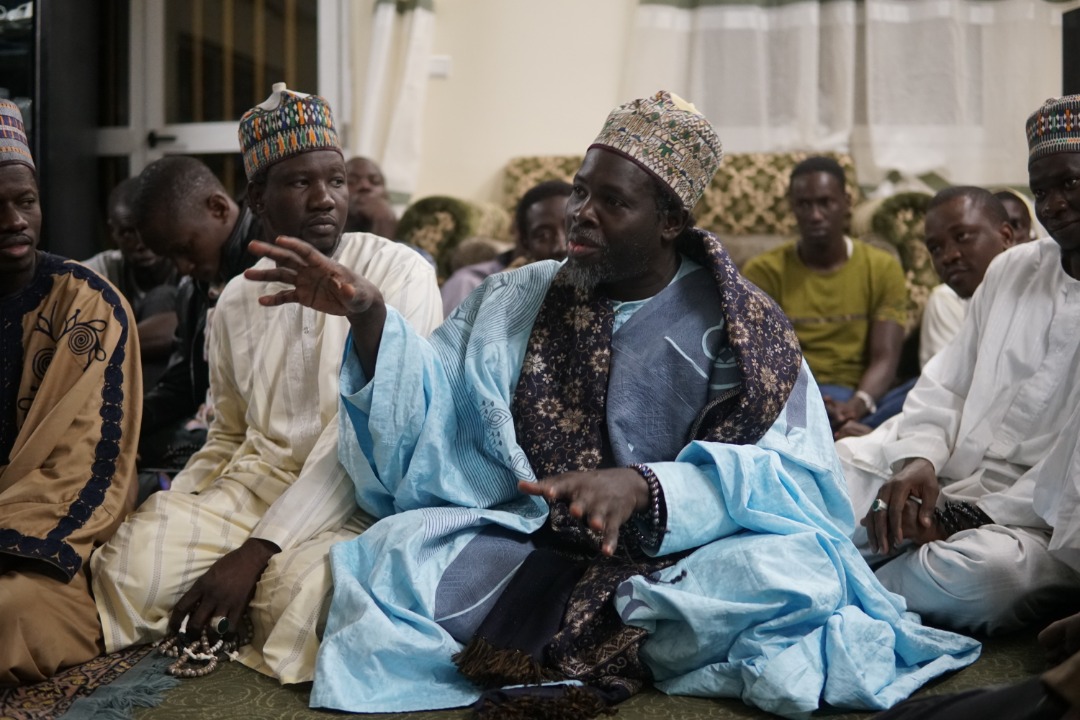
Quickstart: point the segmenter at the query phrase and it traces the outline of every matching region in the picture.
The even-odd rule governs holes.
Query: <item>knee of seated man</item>
[[[325,553],[320,556],[315,556],[311,553],[293,549],[277,553],[272,557],[261,575],[252,600],[253,605],[267,608],[274,614],[283,612],[285,607],[297,599],[315,594],[320,595],[332,586],[328,557]]]
[[[75,645],[84,645],[92,650],[96,645],[100,634],[95,607],[88,588],[85,574],[78,574],[70,581],[30,572],[9,572],[0,577],[0,637],[6,643],[15,643],[17,638],[31,646],[49,643],[52,636],[57,635],[74,639]],[[78,639],[75,631],[79,631],[85,637]]]
[[[1021,571],[1025,549],[1022,542],[1007,529],[999,526],[987,526],[979,529],[963,531],[948,540],[929,543],[917,549],[913,558],[921,568],[910,568],[910,572],[925,574],[928,587],[924,593],[913,588],[908,598],[910,608],[932,622],[971,631],[990,632],[1000,629],[1026,591],[1035,589],[1025,587],[1025,573]]]

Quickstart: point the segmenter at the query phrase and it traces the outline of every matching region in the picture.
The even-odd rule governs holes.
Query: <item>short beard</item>
[[[590,293],[599,285],[608,279],[610,269],[606,263],[587,265],[578,262],[571,258],[567,260],[562,269],[563,274],[567,282],[583,292]]]
[[[562,270],[567,282],[586,293],[594,291],[601,286],[645,274],[649,269],[648,263],[642,258],[617,257],[612,255],[610,247],[605,247],[600,258],[595,258],[596,262],[584,263],[569,257]]]

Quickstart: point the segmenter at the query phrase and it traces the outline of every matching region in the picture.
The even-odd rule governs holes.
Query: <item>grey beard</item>
[[[591,292],[600,284],[608,279],[609,271],[607,264],[585,265],[570,258],[563,267],[563,272],[567,281],[580,290],[586,292]]]
[[[624,257],[612,255],[606,247],[603,256],[598,262],[592,263],[575,262],[572,258],[568,259],[562,271],[567,281],[582,291],[591,292],[599,286],[617,282],[642,275],[649,271],[649,264],[641,257]]]

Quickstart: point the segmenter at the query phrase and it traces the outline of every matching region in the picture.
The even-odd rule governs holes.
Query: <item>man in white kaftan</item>
[[[344,318],[325,315],[300,306],[262,307],[257,298],[276,289],[274,284],[253,282],[237,277],[226,286],[216,308],[210,332],[211,386],[216,408],[206,444],[175,479],[171,490],[154,494],[94,557],[94,588],[108,651],[159,639],[176,626],[178,612],[191,615],[191,626],[205,627],[211,615],[224,617],[236,628],[245,610],[253,622],[253,643],[241,648],[240,661],[285,683],[311,681],[320,625],[330,594],[328,551],[332,543],[357,536],[370,522],[354,501],[352,487],[337,458],[338,371],[349,326]],[[403,245],[366,233],[340,234],[347,206],[341,153],[331,146],[283,159],[266,171],[265,188],[255,193],[253,206],[273,233],[315,234],[336,261],[372,279],[418,332],[427,335],[441,320],[441,303],[432,268],[419,255]],[[210,577],[223,587],[236,572],[236,565],[222,565],[223,558],[247,552],[254,542],[272,547],[267,563],[233,603],[202,585],[199,598],[190,594]],[[316,209],[292,223],[280,217],[292,199],[276,185],[280,181],[289,193],[294,185],[314,188],[293,204]],[[320,101],[304,96],[299,102],[286,91],[283,103]]]
[[[215,400],[215,413],[206,444],[175,479],[171,491],[155,493],[94,557],[94,586],[108,651],[162,638],[175,602],[215,561],[250,537],[269,540],[281,548],[262,575],[251,606],[256,642],[241,649],[241,661],[287,683],[311,680],[317,643],[315,629],[331,589],[327,553],[332,543],[354,537],[370,522],[353,501],[353,489],[337,458],[338,371],[348,330],[345,320],[297,306],[261,308],[256,299],[269,288],[237,277],[222,293],[211,328],[211,387]],[[343,234],[335,259],[377,282],[418,331],[426,335],[440,322],[441,304],[431,267],[407,247],[369,234]]]
[[[982,281],[990,262],[1015,242],[1009,214],[1000,200],[985,189],[973,186],[952,186],[937,193],[927,208],[924,240],[935,270],[942,283],[932,290],[921,320],[919,344],[919,361],[920,369],[958,334],[966,314],[970,299]]]
[[[856,514],[867,514],[855,540],[866,551],[885,555],[875,573],[886,587],[906,598],[910,608],[932,622],[961,629],[996,632],[1033,622],[1076,595],[1080,585],[1075,516],[1056,508],[1075,494],[1077,418],[1080,406],[1080,268],[1080,229],[1080,152],[1065,150],[1065,135],[1080,136],[1077,126],[1060,123],[1060,136],[1045,130],[1046,118],[1080,109],[1077,96],[1046,105],[1029,118],[1030,176],[1038,216],[1054,238],[1023,244],[995,258],[973,299],[958,337],[928,363],[897,420],[864,437],[843,440],[837,444]],[[935,509],[939,495],[947,502]]]

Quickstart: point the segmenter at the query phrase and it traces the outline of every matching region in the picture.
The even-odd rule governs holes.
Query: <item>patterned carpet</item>
[[[177,684],[174,680],[162,674],[163,663],[149,655],[151,648],[142,646],[106,655],[60,673],[50,680],[32,685],[15,688],[0,688],[0,720],[39,720],[66,717],[72,720],[77,717],[100,717],[109,710],[100,701],[113,708],[119,708],[123,716],[129,716],[132,703],[152,703],[160,701],[162,691]],[[90,695],[103,687],[106,691],[94,702],[89,701]],[[136,688],[135,692],[122,692],[125,687]]]
[[[338,713],[312,710],[307,707],[309,686],[282,687],[272,680],[234,663],[227,663],[208,677],[183,681],[179,686],[169,691],[160,706],[135,710],[135,720],[322,720],[345,717]],[[1031,632],[987,641],[981,658],[972,666],[925,688],[920,692],[937,694],[1022,680],[1044,670],[1043,656]],[[616,720],[693,720],[708,718],[712,720],[765,720],[774,716],[746,706],[738,701],[666,696],[649,690],[620,705]],[[365,720],[461,720],[469,716],[464,710],[453,710],[423,713],[406,713],[394,715],[364,715]],[[817,713],[832,720],[852,720],[871,717],[865,713]]]

